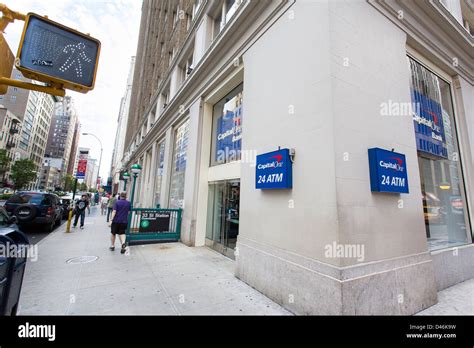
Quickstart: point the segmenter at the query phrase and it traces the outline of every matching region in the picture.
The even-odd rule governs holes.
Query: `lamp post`
[[[134,198],[135,189],[136,183],[137,178],[140,173],[142,169],[142,168],[139,164],[135,164],[131,166],[131,171],[133,175],[133,181],[131,197],[131,208],[133,208]]]
[[[93,136],[100,143],[101,151],[99,162],[98,170],[96,180],[95,182],[97,186],[97,182],[100,175],[101,160],[102,160],[103,147],[100,139],[95,135],[91,133],[83,133],[84,136],[88,136],[86,135]],[[97,190],[98,192],[98,189]]]
[[[122,178],[123,176],[124,186],[123,191],[126,192],[127,184],[127,182],[130,178],[130,174],[128,172],[124,172],[126,173],[123,173]]]

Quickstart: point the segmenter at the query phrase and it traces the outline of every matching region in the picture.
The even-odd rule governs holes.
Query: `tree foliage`
[[[62,181],[64,191],[69,192],[73,190],[74,182],[75,179],[74,179],[73,175],[69,174],[68,174],[61,179]]]
[[[4,149],[0,149],[0,175],[2,178],[3,179],[6,172],[7,172],[11,162],[11,160],[8,155],[8,152]]]
[[[26,159],[21,159],[14,162],[11,168],[11,173],[10,177],[14,184],[15,189],[20,190],[24,188],[27,184],[36,179],[36,171],[37,169],[35,164],[32,160]]]
[[[83,182],[83,184],[82,182],[79,186],[79,190],[83,192],[87,192],[88,190],[87,184]]]

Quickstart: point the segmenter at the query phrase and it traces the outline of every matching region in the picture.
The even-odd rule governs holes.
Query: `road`
[[[51,233],[45,232],[43,231],[41,227],[20,227],[20,230],[26,234],[31,245],[32,244],[36,244],[49,235]],[[61,226],[68,221],[66,220],[62,220],[61,225]],[[59,226],[54,229],[56,230],[61,227]]]
[[[34,245],[35,244],[39,243],[39,242],[50,234],[49,232],[44,232],[41,226],[37,226],[39,227],[20,227],[20,230],[26,234],[28,238],[30,243]],[[90,215],[86,214],[86,222],[88,217],[100,215],[100,210],[98,205],[91,207],[91,213]],[[63,225],[67,223],[67,220],[62,220],[61,225],[55,228],[52,233],[62,228]]]

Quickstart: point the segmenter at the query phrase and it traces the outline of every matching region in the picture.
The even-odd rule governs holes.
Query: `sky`
[[[67,90],[66,95],[72,96],[79,116],[83,132],[93,133],[101,140],[103,147],[103,153],[100,174],[104,182],[109,175],[121,98],[124,96],[131,58],[136,55],[137,44],[141,13],[142,0],[36,0],[0,0],[12,10],[25,14],[31,12],[41,15],[46,15],[52,20],[84,33],[88,33],[101,41],[101,51],[95,87],[93,91],[83,94]],[[15,21],[6,28],[5,37],[12,51],[16,54],[24,23],[23,21]],[[100,159],[100,144],[94,137],[81,135],[79,145],[90,149],[90,157]]]

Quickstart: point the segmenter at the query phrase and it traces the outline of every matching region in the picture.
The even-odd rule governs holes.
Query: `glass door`
[[[210,184],[209,193],[208,223],[207,230],[207,244],[217,251],[234,260],[234,250],[236,245],[239,228],[240,180],[230,180]]]

